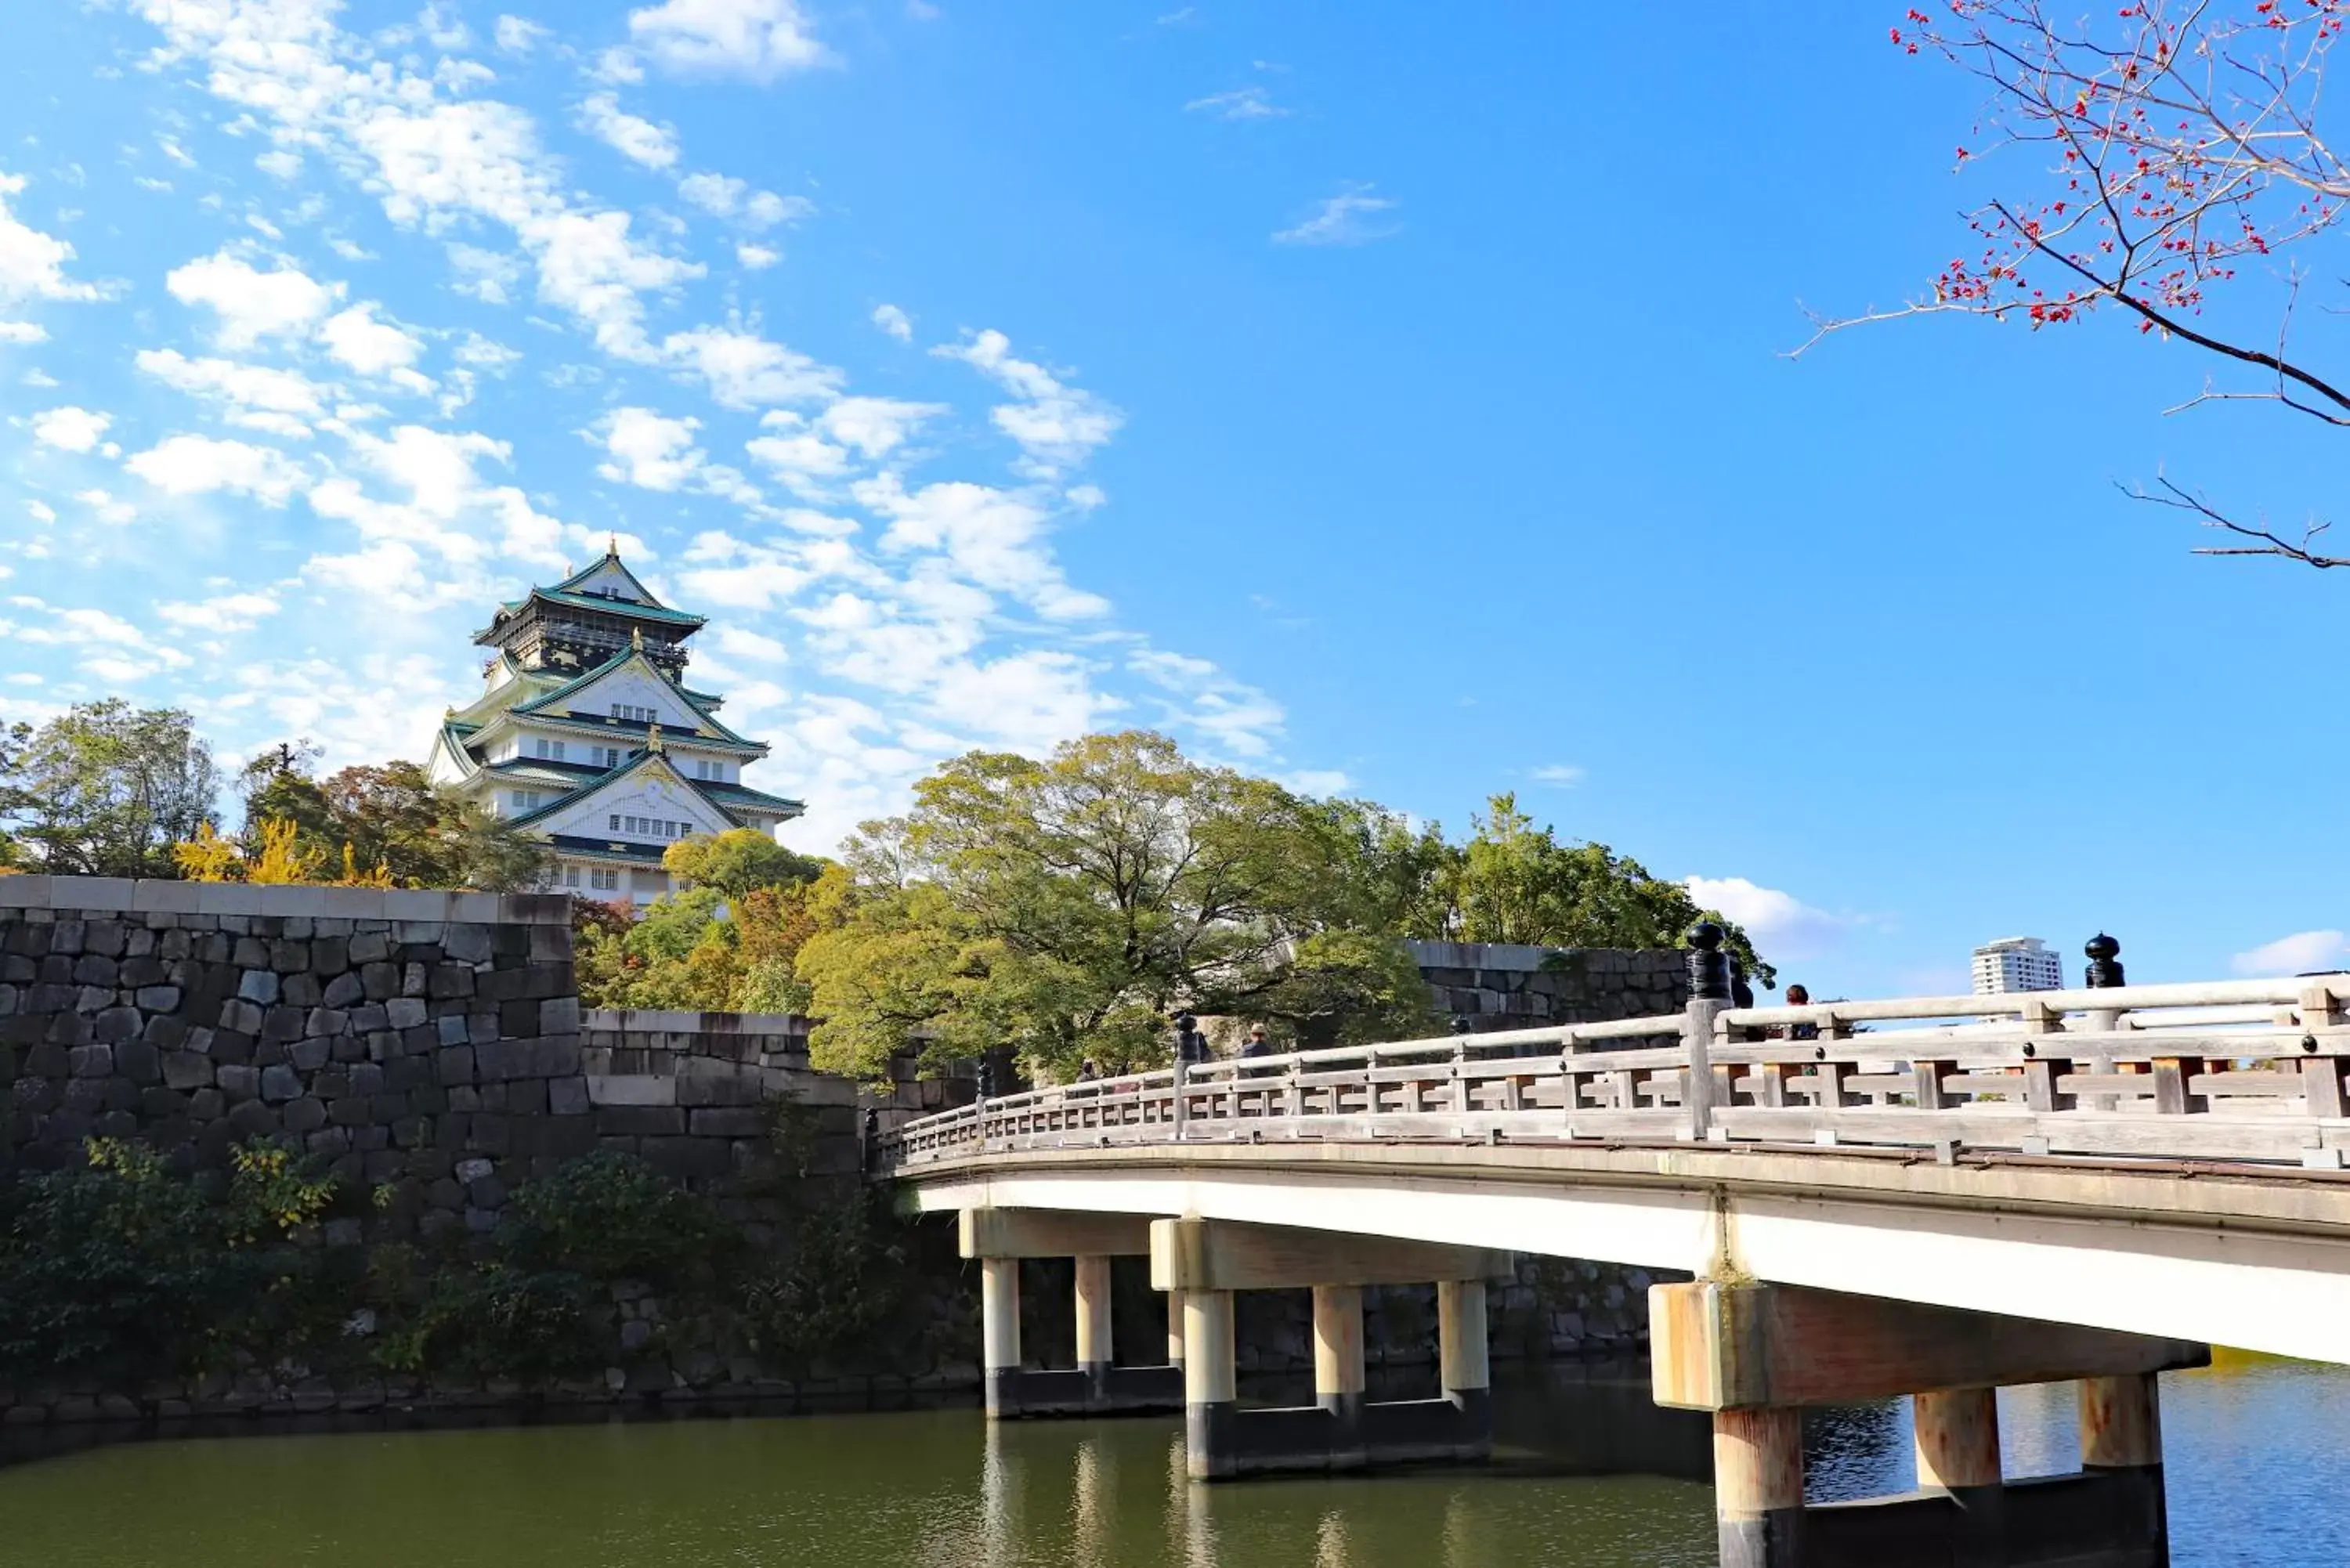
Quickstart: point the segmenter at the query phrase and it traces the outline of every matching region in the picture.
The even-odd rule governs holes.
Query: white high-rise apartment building
[[[2015,937],[1994,940],[1972,950],[1972,988],[1977,995],[2064,989],[2060,955],[2049,950],[2039,938]]]

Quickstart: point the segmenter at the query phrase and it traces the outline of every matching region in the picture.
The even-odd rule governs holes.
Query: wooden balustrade
[[[1701,1044],[1712,1093],[1692,1106],[1688,1013],[1304,1052],[1036,1089],[910,1122],[883,1140],[884,1167],[923,1164],[989,1151],[1175,1142],[1358,1139],[1673,1140],[1703,1136],[1713,1142],[1983,1148],[2040,1155],[2242,1160],[2338,1168],[2350,1143],[2344,1073],[2350,1064],[2350,975],[1722,1010]]]

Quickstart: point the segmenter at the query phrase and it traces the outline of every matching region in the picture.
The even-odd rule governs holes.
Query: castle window
[[[608,891],[618,890],[619,886],[619,873],[617,869],[598,867],[591,870],[591,886],[595,890]]]
[[[512,808],[519,813],[536,809],[541,804],[541,792],[529,790],[510,791]]]

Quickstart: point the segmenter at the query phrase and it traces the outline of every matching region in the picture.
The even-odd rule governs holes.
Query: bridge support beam
[[[1153,1284],[1183,1299],[1188,1469],[1193,1479],[1211,1480],[1275,1471],[1326,1470],[1410,1460],[1481,1458],[1491,1451],[1492,1429],[1483,1280],[1513,1267],[1509,1252],[1301,1230],[1190,1219],[1155,1221],[1150,1228]],[[1241,1290],[1311,1288],[1314,1297],[1316,1399],[1312,1407],[1241,1409],[1236,1403],[1232,1327],[1232,1297]],[[1438,1283],[1441,1397],[1371,1403],[1363,1397],[1362,1287],[1432,1282]]]
[[[1698,1282],[1651,1287],[1652,1376],[1658,1403],[1713,1412],[1720,1553],[1723,1568],[1852,1568],[1891,1562],[1944,1562],[1957,1568],[2164,1568],[2168,1560],[2160,1464],[2156,1373],[2209,1363],[2201,1345],[1783,1286]],[[1858,1504],[1804,1506],[1800,1410],[1804,1407],[1859,1403],[1907,1393],[1914,1397],[1918,1491]],[[1999,1386],[2082,1379],[2082,1473],[2007,1483],[2001,1471],[1995,1390]]]
[[[1142,1255],[1149,1251],[1148,1217],[1084,1212],[985,1208],[963,1210],[960,1216],[961,1251],[981,1264],[986,1407],[990,1418],[1172,1411],[1182,1404],[1180,1357],[1162,1366],[1117,1366],[1112,1334],[1112,1258]],[[1066,1257],[1075,1259],[1076,1368],[1025,1368],[1020,1345],[1018,1267],[1024,1257]]]

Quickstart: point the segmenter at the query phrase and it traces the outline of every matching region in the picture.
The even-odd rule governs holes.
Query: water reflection
[[[973,1411],[161,1442],[74,1453],[0,1471],[0,1568],[227,1568],[332,1562],[339,1568],[1696,1568],[1714,1561],[1707,1422],[1653,1407],[1643,1370],[1509,1367],[1497,1392],[1498,1453],[1492,1466],[1198,1486],[1184,1478],[1180,1423],[1162,1419],[986,1426]],[[2265,1362],[2164,1379],[2175,1561],[2180,1567],[2350,1562],[2350,1526],[2329,1503],[2350,1485],[2350,1373]],[[1817,1416],[1806,1430],[1814,1499],[1899,1492],[1914,1483],[1908,1405],[1902,1401]],[[2071,1385],[2003,1394],[2002,1433],[2009,1474],[2052,1473],[2077,1464]]]

